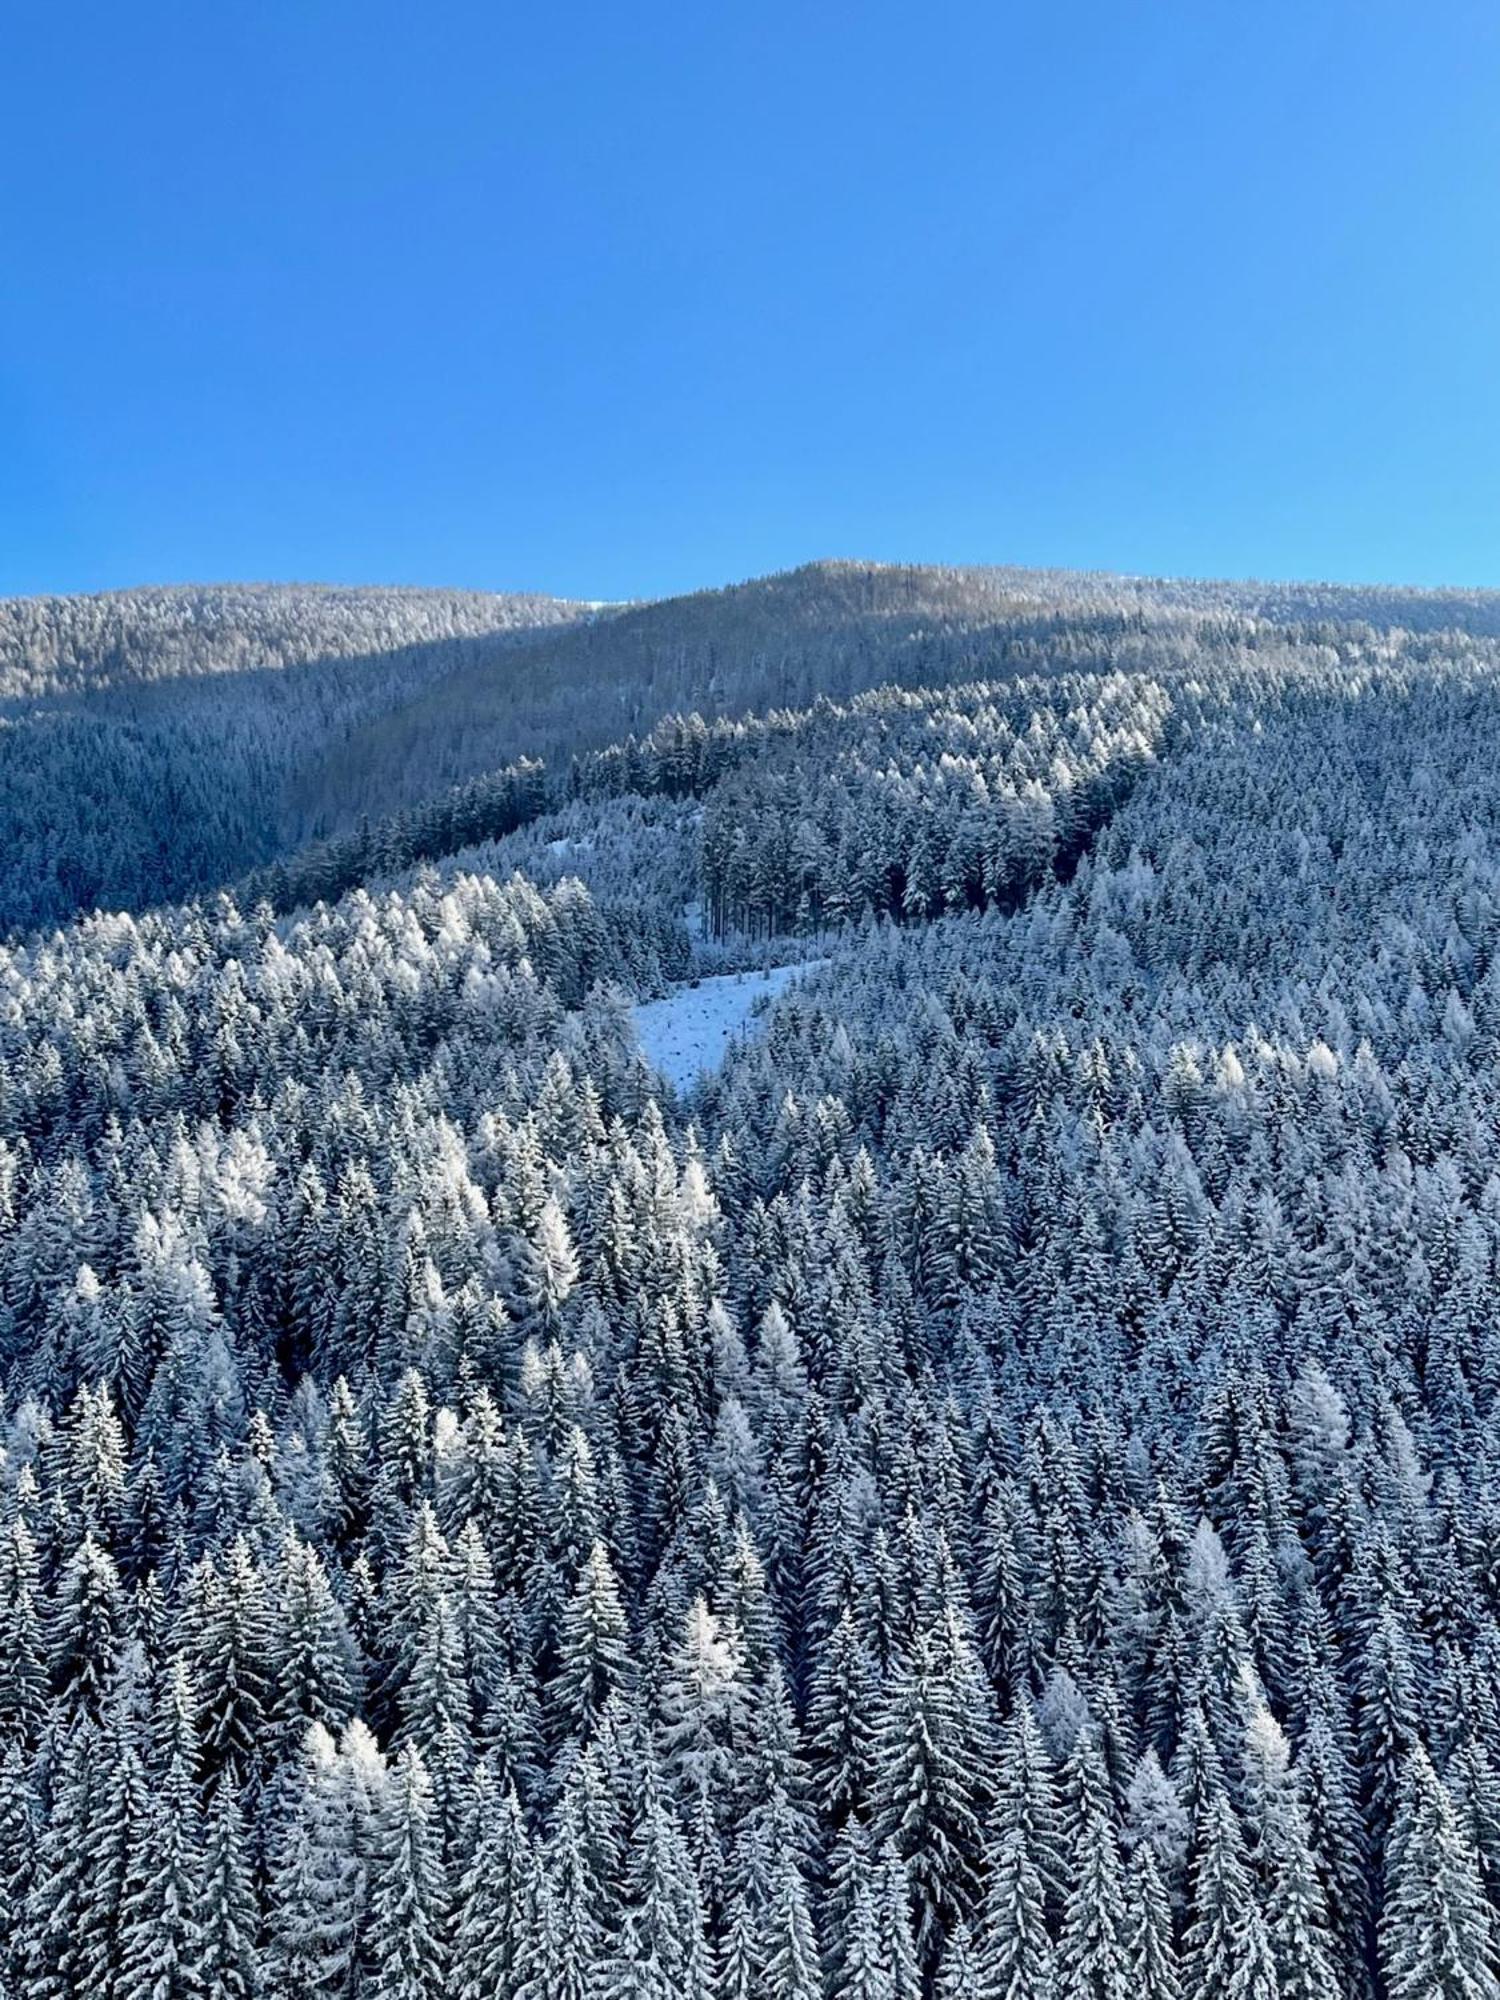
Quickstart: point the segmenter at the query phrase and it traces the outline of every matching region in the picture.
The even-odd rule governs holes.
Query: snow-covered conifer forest
[[[911,571],[844,564],[656,605],[605,606],[436,592],[212,588],[0,605],[0,1994],[52,2000],[1500,2000],[1500,597],[1191,584],[1014,571]]]

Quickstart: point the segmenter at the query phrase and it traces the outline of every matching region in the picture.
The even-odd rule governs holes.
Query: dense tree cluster
[[[1344,629],[1193,647],[1193,659],[1008,686],[991,677],[649,733],[497,839],[412,871],[413,853],[372,847],[364,886],[284,916],[225,897],[143,916],[101,915],[0,951],[0,1993],[22,2000],[439,2000],[1500,2000],[1500,675],[1484,639]],[[817,911],[823,958],[706,1083],[680,1100],[645,1068],[626,1003],[760,947],[694,943],[685,909],[712,879],[724,830],[844,825],[904,887]],[[991,844],[1027,785],[1088,804],[1085,841],[989,894],[949,859],[970,824]],[[778,901],[729,900],[720,923],[787,921]],[[923,837],[935,846],[931,892],[907,896]]]
[[[1098,826],[1156,754],[1172,706],[1165,690],[1148,677],[1114,676],[968,685],[942,694],[888,691],[845,708],[821,707],[715,790],[705,811],[701,840],[704,895],[713,931],[814,931],[870,913],[921,921],[943,912],[1014,903],[1053,870],[1066,872]]]

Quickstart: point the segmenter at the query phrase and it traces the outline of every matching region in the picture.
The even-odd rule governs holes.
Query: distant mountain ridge
[[[1366,625],[1481,643],[1500,634],[1500,593],[1301,584],[1215,583],[1051,570],[925,566],[823,560],[746,582],[635,605],[569,602],[539,594],[278,584],[157,587],[89,596],[0,599],[0,930],[55,924],[91,907],[136,908],[213,889],[318,839],[401,813],[525,758],[564,768],[572,757],[642,736],[674,712],[718,719],[847,699],[885,683],[910,688],[1008,676],[1103,670],[1124,657],[1139,665],[1263,628]]]

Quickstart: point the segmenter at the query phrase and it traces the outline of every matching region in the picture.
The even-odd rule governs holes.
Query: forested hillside
[[[553,609],[418,599],[378,615],[455,621],[367,656],[328,625],[254,674],[246,772],[309,696],[324,732],[295,782],[350,789],[313,844],[234,830],[191,858],[214,892],[13,936],[0,970],[0,1996],[39,2000],[1500,2000],[1500,644],[1488,599],[848,567],[536,629]],[[184,638],[151,649],[14,655],[18,701],[75,700],[89,673],[175,709],[243,679]],[[639,1008],[705,1008],[767,965],[783,968],[709,1074],[671,1082],[644,1055]],[[63,828],[46,761],[6,807],[38,850]],[[184,865],[149,785],[134,804],[167,869]],[[74,710],[85,761],[104,723]]]
[[[547,598],[459,592],[264,586],[142,590],[91,597],[0,600],[0,935],[61,922],[95,907],[136,910],[236,883],[331,839],[336,852],[317,861],[328,887],[344,887],[370,871],[361,828],[399,822],[393,853],[429,859],[518,823],[508,806],[494,811],[494,771],[524,766],[525,815],[570,795],[574,759],[648,737],[672,714],[714,722],[850,699],[883,686],[932,689],[1000,679],[1145,671],[1283,631],[1307,638],[1360,623],[1379,629],[1500,633],[1500,596],[1484,593],[1204,584],[1008,569],[946,569],[824,563],[750,583],[636,607],[578,606]]]
[[[136,908],[209,888],[308,835],[317,822],[300,818],[291,793],[300,773],[332,754],[356,727],[481,659],[492,664],[520,633],[575,618],[580,609],[549,599],[446,592],[231,586],[222,588],[142,590],[91,597],[0,600],[0,932],[59,921],[94,906]]]

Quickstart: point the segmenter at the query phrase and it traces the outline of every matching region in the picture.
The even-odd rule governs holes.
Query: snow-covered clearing
[[[827,963],[826,958],[765,969],[711,976],[683,986],[663,999],[637,1004],[631,1010],[646,1061],[678,1089],[689,1088],[702,1073],[717,1069],[737,1031],[747,1028],[757,1001],[779,995],[800,975]]]

